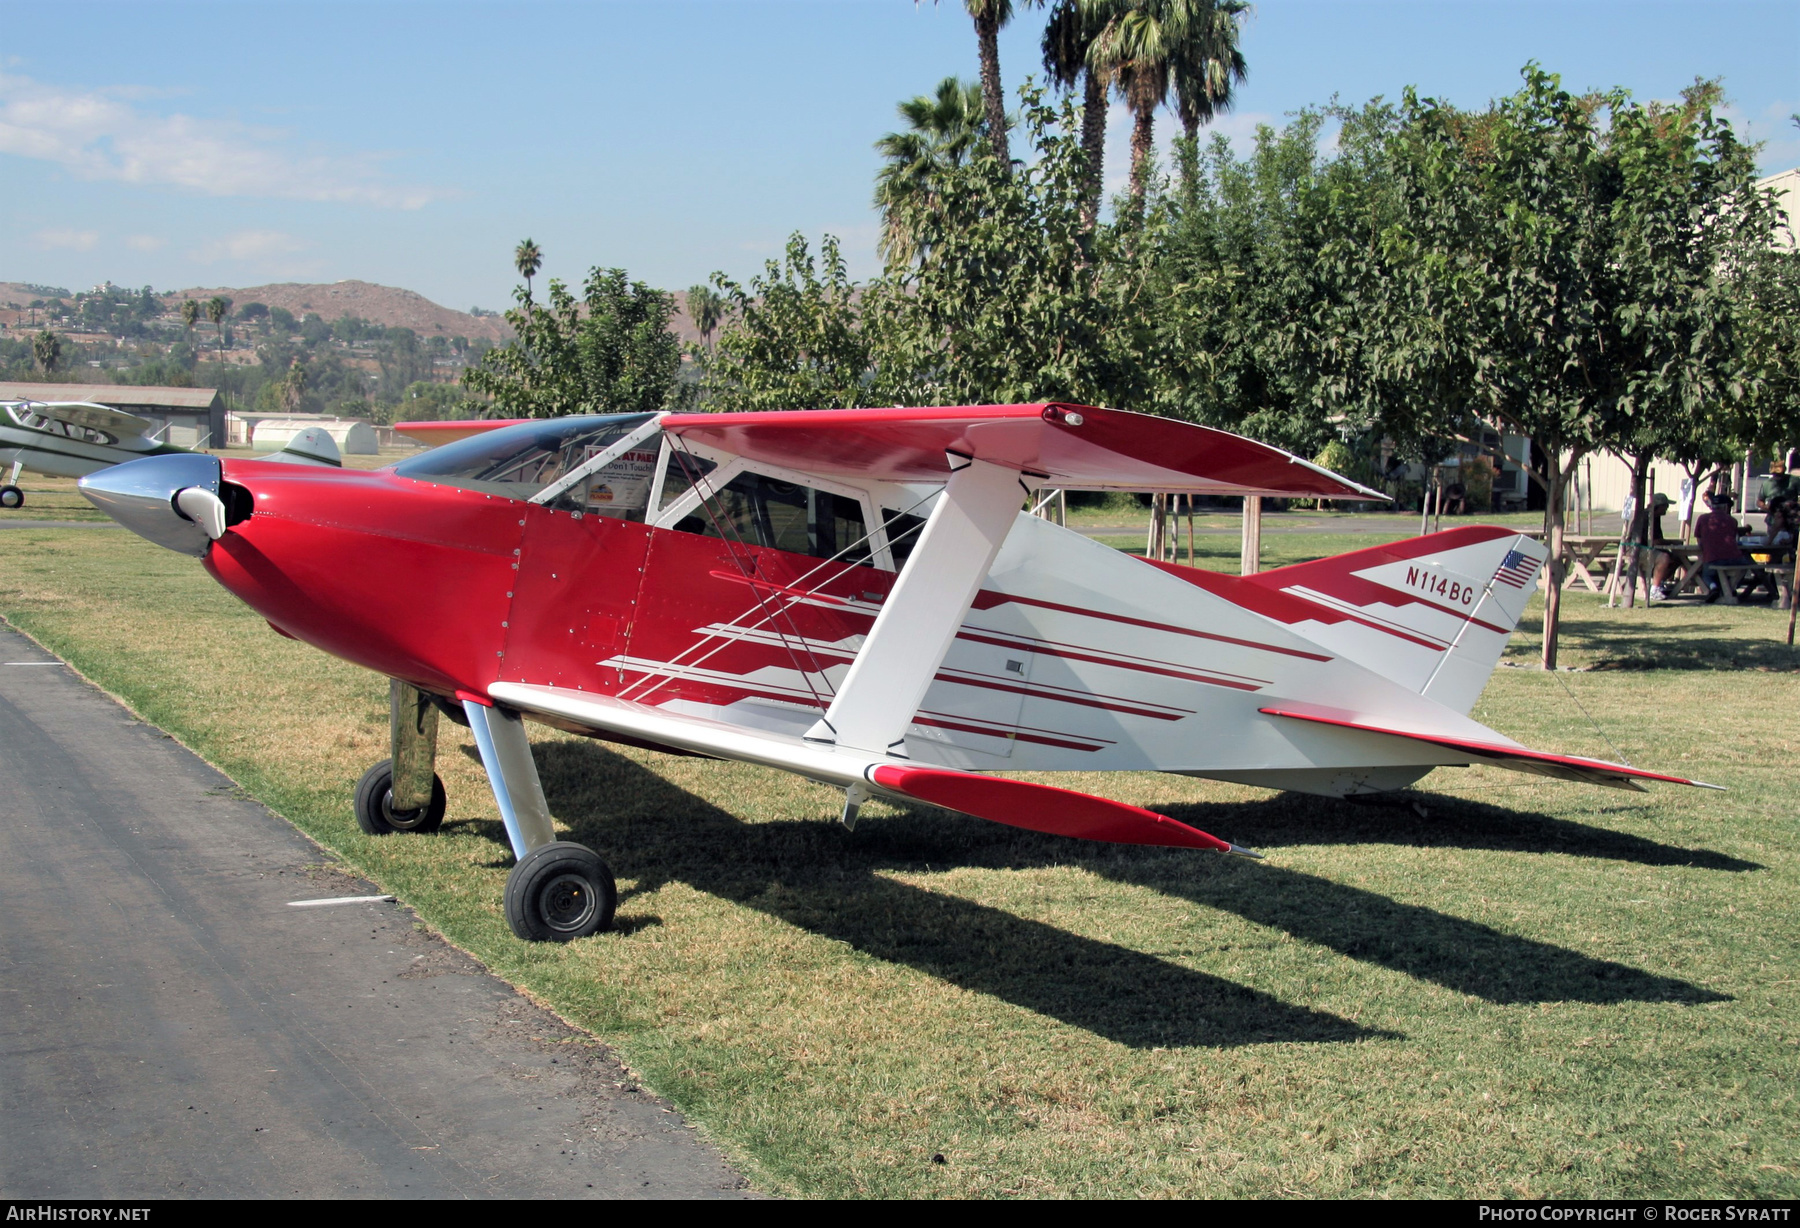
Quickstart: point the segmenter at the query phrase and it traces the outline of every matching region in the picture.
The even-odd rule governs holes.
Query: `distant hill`
[[[167,294],[165,301],[173,307],[186,298],[207,299],[219,294],[232,300],[234,311],[251,301],[285,309],[299,318],[314,312],[329,322],[349,314],[384,326],[409,328],[426,338],[434,335],[485,338],[499,344],[511,339],[511,329],[500,316],[477,316],[441,306],[413,291],[354,280],[325,284],[285,283],[239,288],[191,288]]]
[[[501,316],[478,316],[438,305],[414,291],[355,280],[332,283],[281,283],[247,287],[195,287],[162,295],[166,310],[176,312],[182,299],[205,299],[218,295],[231,299],[234,312],[251,301],[286,309],[298,318],[314,312],[329,322],[350,314],[384,326],[410,328],[422,336],[485,338],[499,345],[512,339],[512,330]],[[33,300],[73,296],[65,289],[0,280],[0,310],[15,305],[21,309]],[[686,311],[686,292],[672,292],[674,311],[671,327],[686,345],[697,344],[702,340]]]
[[[72,292],[65,288],[17,282],[0,282],[0,307],[12,306],[23,307],[35,300],[47,300],[72,297]]]

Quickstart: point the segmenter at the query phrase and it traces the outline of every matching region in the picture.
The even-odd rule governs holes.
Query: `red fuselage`
[[[482,695],[494,681],[526,682],[614,694],[633,677],[598,663],[618,655],[669,660],[694,644],[698,628],[736,619],[798,580],[809,593],[878,602],[892,588],[893,573],[818,559],[592,513],[584,515],[394,474],[227,459],[223,478],[252,492],[254,513],[211,546],[204,565],[221,584],[265,617],[277,630],[365,667],[448,697],[458,691]],[[803,637],[832,640],[868,632],[869,615],[810,603],[781,616]],[[738,643],[723,647],[709,666],[755,670],[741,655],[769,656],[769,647]],[[676,678],[658,687],[657,701],[684,696],[713,699],[716,686]]]

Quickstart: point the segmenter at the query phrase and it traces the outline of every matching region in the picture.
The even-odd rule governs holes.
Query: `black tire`
[[[360,780],[355,790],[354,811],[359,827],[369,835],[385,835],[397,832],[426,833],[438,830],[447,809],[447,797],[442,781],[434,774],[431,800],[426,807],[411,811],[395,811],[392,806],[392,760],[384,760],[373,766]]]
[[[505,891],[505,914],[514,934],[526,941],[571,941],[611,928],[617,903],[617,891],[610,870],[594,851],[578,843],[558,841],[538,847],[521,859],[509,874]]]
[[[23,492],[19,487],[11,485],[2,485],[0,489],[0,508],[15,509],[23,506],[25,501]]]

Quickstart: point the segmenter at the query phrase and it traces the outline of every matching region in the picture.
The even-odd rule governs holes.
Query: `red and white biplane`
[[[846,825],[869,797],[912,799],[998,822],[1076,838],[1255,854],[1161,814],[992,772],[1155,770],[1337,797],[1401,789],[1438,766],[1479,763],[1628,789],[1641,779],[1694,783],[1628,766],[1531,750],[1468,718],[1524,608],[1546,548],[1503,527],[1465,527],[1240,578],[1136,559],[1025,511],[1040,490],[1111,490],[1379,499],[1377,494],[1287,453],[1229,433],[1130,413],[1060,403],[943,408],[575,417],[514,423],[419,423],[402,428],[442,444],[377,472],[186,455],[136,460],[82,479],[86,497],[144,537],[191,555],[278,631],[391,677],[393,753],[357,786],[356,817],[369,833],[433,830],[446,809],[434,761],[438,712],[471,728],[517,860],[506,886],[506,916],[521,938],[569,940],[608,926],[616,898],[609,870],[589,848],[557,840],[525,733],[524,719],[626,744],[768,765],[842,790]]]

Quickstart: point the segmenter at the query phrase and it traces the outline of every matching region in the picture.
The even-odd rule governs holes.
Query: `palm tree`
[[[194,299],[190,298],[183,301],[180,313],[188,339],[191,346],[191,334],[199,318],[201,311],[200,303]]]
[[[694,285],[686,293],[685,305],[688,315],[710,350],[712,344],[712,336],[723,320],[726,304],[724,298],[705,285]]]
[[[1229,111],[1234,101],[1233,87],[1247,80],[1247,64],[1238,46],[1242,18],[1249,8],[1248,0],[1215,0],[1193,39],[1185,44],[1174,74],[1178,113],[1189,141],[1195,139],[1200,125],[1211,121],[1217,114]]]
[[[540,269],[542,264],[542,252],[532,239],[527,238],[516,247],[514,255],[515,266],[526,283],[526,297],[529,304],[531,297],[531,280]]]
[[[291,361],[290,369],[280,388],[280,399],[284,410],[291,413],[299,408],[307,388],[307,374],[298,356]]]
[[[220,296],[214,296],[205,303],[205,313],[209,322],[214,323],[218,331],[219,351],[219,358],[222,372],[225,361],[224,350],[223,322],[229,307],[228,301]]]
[[[46,329],[33,338],[32,349],[35,360],[47,376],[54,373],[60,361],[62,350],[61,342],[56,334]]]
[[[1245,79],[1246,66],[1237,46],[1240,19],[1248,7],[1244,0],[1114,0],[1113,11],[1089,50],[1090,64],[1104,70],[1134,115],[1131,190],[1133,200],[1141,204],[1146,190],[1154,136],[1154,112],[1175,94],[1178,113],[1191,137],[1200,123],[1232,105],[1232,85]],[[1096,11],[1104,7],[1096,0],[1083,0]]]
[[[1083,208],[1083,223],[1091,229],[1097,222],[1102,191],[1108,83],[1104,69],[1089,63],[1091,46],[1117,7],[1116,0],[1058,0],[1047,22],[1041,44],[1044,67],[1052,82],[1068,91],[1079,85],[1083,88],[1083,123],[1081,143],[1088,159],[1090,180],[1088,199]]]
[[[965,7],[973,21],[978,39],[979,73],[987,130],[993,151],[1003,167],[1010,167],[1004,92],[1000,70],[997,40],[998,31],[1009,23],[1013,15],[1013,0],[964,0]]]
[[[914,236],[918,211],[930,207],[940,173],[962,165],[987,128],[984,99],[979,83],[965,83],[953,76],[944,78],[931,95],[921,95],[897,104],[897,111],[908,126],[906,130],[887,134],[874,145],[887,161],[876,179],[875,204],[883,213],[882,251],[888,259],[904,262],[916,255]]]

